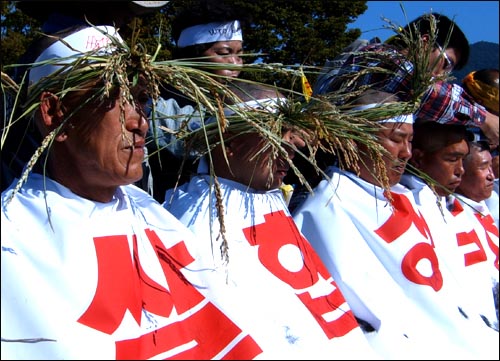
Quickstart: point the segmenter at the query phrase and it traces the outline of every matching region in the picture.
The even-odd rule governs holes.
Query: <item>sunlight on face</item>
[[[447,196],[450,192],[454,192],[461,183],[464,171],[463,164],[463,160],[469,151],[469,148],[466,140],[462,139],[461,141],[447,146],[435,152],[425,154],[421,161],[419,168],[439,184],[446,188],[435,187],[437,194],[441,196]]]
[[[411,156],[411,142],[413,134],[413,125],[406,123],[386,123],[377,135],[380,143],[388,153],[383,159],[385,165],[390,186],[397,184],[400,180],[407,163]],[[378,184],[374,173],[375,169],[374,159],[363,150],[360,159],[361,157],[360,177],[366,181],[374,184]]]
[[[145,136],[148,126],[144,113],[144,108],[148,99],[146,88],[138,86],[132,90],[136,104],[125,104],[122,115],[121,96],[117,91],[113,97],[100,105],[90,104],[70,120],[76,126],[69,134],[68,138],[65,142],[65,156],[72,161],[75,176],[73,182],[83,188],[100,187],[113,187],[130,184],[142,178],[142,163],[144,159]]]
[[[471,150],[464,163],[464,173],[459,187],[458,192],[475,201],[480,202],[490,197],[493,190],[495,177],[492,167],[492,156],[488,149],[481,149],[471,145]]]

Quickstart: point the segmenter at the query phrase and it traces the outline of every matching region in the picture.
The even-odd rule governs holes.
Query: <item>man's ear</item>
[[[48,133],[49,133],[61,125],[64,119],[65,114],[62,109],[62,105],[58,96],[50,92],[43,92],[40,97],[40,112],[44,127]],[[64,141],[67,137],[66,131],[62,130],[55,138],[56,141]]]

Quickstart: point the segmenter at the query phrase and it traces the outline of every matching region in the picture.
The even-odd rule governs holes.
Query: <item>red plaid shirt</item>
[[[407,101],[412,92],[411,83],[414,66],[397,49],[390,45],[382,43],[376,43],[367,45],[349,56],[345,62],[338,68],[334,68],[319,78],[315,88],[317,94],[324,94],[342,89],[347,94],[360,87],[368,85],[376,89],[397,95],[402,101]],[[459,85],[440,81],[429,88],[421,100],[421,106],[415,113],[415,118],[423,118],[441,123],[452,123],[477,126],[485,122],[486,112],[484,107],[474,102]],[[378,67],[391,71],[372,71],[360,76],[361,72],[368,67]]]

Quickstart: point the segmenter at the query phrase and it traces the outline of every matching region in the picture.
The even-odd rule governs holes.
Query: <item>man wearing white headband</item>
[[[381,178],[375,176],[378,163],[370,154],[363,153],[363,145],[357,144],[361,152],[359,161],[345,170],[333,166],[325,170],[330,179],[324,179],[293,213],[295,222],[326,264],[373,347],[381,353],[383,359],[433,359],[498,357],[498,333],[487,327],[445,263],[443,256],[435,246],[434,236],[419,211],[411,192],[399,183],[407,162],[411,156],[411,143],[413,131],[412,119],[409,115],[381,121],[381,130],[377,134],[380,145],[388,151],[383,160],[391,189],[386,189],[376,180]],[[374,92],[365,96],[360,104],[378,104],[393,100],[390,94]]]
[[[266,149],[267,140],[254,131],[238,133],[231,118],[232,111],[228,111],[229,126],[224,134],[225,144],[220,144],[209,153],[218,182],[216,187],[209,171],[208,154],[200,164],[199,173],[187,183],[166,193],[164,206],[194,231],[198,238],[196,244],[207,264],[205,273],[218,287],[202,290],[207,294],[219,291],[217,306],[232,318],[248,326],[263,351],[262,359],[329,359],[333,356],[344,359],[372,359],[376,356],[370,348],[335,283],[307,241],[300,233],[292,220],[279,187],[290,166],[281,154],[273,160],[271,148]],[[250,107],[275,113],[282,98],[276,101],[277,89],[256,87],[243,82],[241,99],[244,103],[235,104],[236,107]],[[283,139],[295,148],[306,145],[299,134],[289,130],[282,133]],[[290,146],[289,157],[293,159],[294,149]],[[218,197],[220,206],[215,205]]]
[[[148,99],[147,77],[140,71],[129,75],[138,80],[124,93],[120,86],[127,81],[122,78],[111,84],[102,82],[104,72],[86,73],[85,81],[67,85],[72,66],[79,60],[78,51],[60,76],[46,68],[44,75],[31,78],[36,85],[27,101],[21,92],[19,101],[34,112],[21,121],[25,129],[36,128],[47,147],[22,183],[17,179],[2,193],[1,198],[1,359],[16,360],[32,359],[63,360],[229,359],[254,359],[263,353],[264,344],[262,335],[253,336],[252,325],[234,321],[212,302],[227,296],[210,285],[211,280],[204,276],[204,262],[197,250],[198,239],[182,224],[149,195],[132,184],[142,177],[146,133],[149,126],[144,114]],[[60,34],[79,50],[96,45],[92,40],[101,35],[86,28],[73,34]],[[42,50],[48,60],[50,54],[60,60],[68,53],[61,44],[51,45],[55,38],[43,37],[33,47]],[[105,85],[111,85],[108,96],[95,97]],[[255,307],[251,302],[237,304],[243,314],[246,307]],[[202,290],[210,290],[214,300],[207,299]],[[138,68],[130,67],[113,78]],[[38,51],[32,54],[31,62],[40,56]],[[39,97],[32,99],[37,88]]]
[[[170,1],[131,1],[120,3],[120,7],[116,1],[69,1],[47,0],[25,0],[16,2],[16,8],[21,10],[25,14],[38,20],[42,24],[41,31],[45,34],[52,34],[79,26],[89,27],[88,22],[99,27],[107,26],[120,28],[137,16],[141,16],[155,12],[167,6]],[[14,177],[19,176],[23,165],[29,160],[17,151],[19,147],[19,140],[12,139],[12,144],[8,141],[2,144],[2,158],[1,189],[4,190],[10,183]],[[89,43],[78,50],[82,52],[93,50],[92,47],[101,46],[101,40],[107,41],[107,37],[96,32],[96,37],[89,39]],[[47,66],[34,68],[31,74],[33,82],[46,73],[51,73],[57,67]],[[59,58],[63,58],[62,49],[69,56],[73,52],[68,48],[64,49],[60,41],[58,45]],[[20,68],[16,76],[19,83],[25,69]],[[108,31],[111,35],[119,37],[115,29]],[[22,64],[27,63],[23,56],[18,63]],[[143,185],[138,183],[143,189],[147,189],[147,184]],[[143,169],[148,172],[146,162]],[[25,138],[21,133],[18,138]],[[43,57],[51,56],[47,53]],[[26,56],[30,56],[29,51]],[[23,133],[24,129],[19,130]],[[12,129],[9,131],[18,131]]]

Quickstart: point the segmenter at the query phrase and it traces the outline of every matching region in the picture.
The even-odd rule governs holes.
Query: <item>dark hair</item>
[[[468,62],[470,50],[468,40],[463,32],[454,21],[453,21],[446,16],[438,13],[429,14],[435,17],[437,24],[436,42],[443,48],[453,48],[459,51],[459,57],[454,69],[459,70],[463,68]],[[419,30],[420,34],[428,34],[431,30],[431,22],[429,19],[429,15],[423,15],[408,24],[405,28],[407,31],[411,25],[412,26]]]
[[[412,149],[419,149],[427,153],[434,153],[452,144],[454,144],[464,140],[468,142],[473,140],[473,134],[467,130],[466,126],[458,124],[442,124],[434,121],[430,121],[422,119],[417,119],[414,124],[413,128],[414,134],[413,132]]]
[[[416,29],[419,36],[430,34],[431,30],[431,15],[436,19],[436,43],[443,48],[451,48],[456,49],[458,57],[454,70],[460,70],[468,63],[470,51],[469,41],[463,32],[456,23],[446,16],[438,13],[429,13],[420,16],[407,24],[403,29],[402,32],[408,35],[414,34]],[[396,46],[402,47],[404,44],[402,40],[397,36],[390,39],[390,43]]]
[[[485,151],[490,151],[490,146],[488,141],[486,140],[477,140],[469,142],[469,144],[470,148],[475,147],[473,148],[477,148],[480,152]]]

